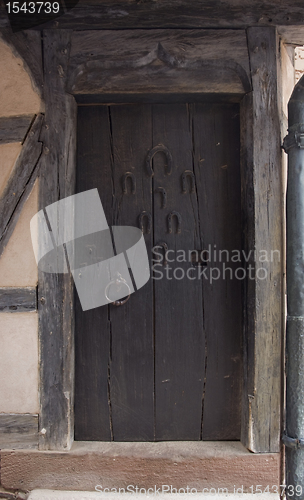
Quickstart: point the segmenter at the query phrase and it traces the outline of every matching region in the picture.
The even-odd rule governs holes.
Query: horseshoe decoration
[[[131,180],[131,193],[134,194],[136,193],[136,180],[134,174],[131,172],[127,172],[123,175],[122,180],[123,193],[126,194],[127,194],[128,190],[127,185],[127,179],[130,178]]]
[[[166,266],[168,262],[167,263],[166,257],[168,249],[168,246],[166,242],[160,242],[156,245],[155,249],[157,247],[162,247],[164,255],[163,261],[159,261],[162,262],[163,262],[163,266]]]
[[[167,195],[166,190],[162,187],[160,187],[156,189],[156,193],[157,192],[161,193],[162,197],[162,201],[161,208],[165,208],[166,207],[167,199]]]
[[[150,235],[152,222],[152,218],[151,214],[145,211],[143,211],[139,216],[139,224],[143,234],[144,232],[144,220],[146,217],[147,221],[147,226],[146,233]]]
[[[149,151],[148,156],[147,154],[146,164],[147,172],[150,177],[154,177],[154,172],[152,168],[152,161],[155,155],[159,152],[163,152],[165,155],[167,159],[167,163],[165,171],[166,175],[170,175],[172,171],[172,162],[173,162],[171,153],[170,152],[167,147],[161,144],[159,144]]]
[[[195,179],[193,171],[187,170],[185,171],[184,171],[181,177],[182,179],[182,189],[183,193],[187,193],[187,189],[188,185],[187,178],[189,177],[191,181],[191,184],[190,193],[193,193],[195,190]]]
[[[168,225],[168,233],[172,234],[172,222],[173,216],[175,216],[177,220],[177,231],[176,231],[179,235],[181,232],[181,225],[182,219],[180,213],[176,211],[172,211],[169,215],[168,213],[167,221]]]

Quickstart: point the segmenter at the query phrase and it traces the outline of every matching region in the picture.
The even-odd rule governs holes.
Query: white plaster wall
[[[0,144],[0,197],[6,184],[13,169],[15,163],[20,153],[22,147],[20,143],[11,143],[7,144]]]
[[[0,378],[1,382],[0,387],[0,413],[38,413],[39,409],[38,400],[38,358],[37,313],[0,313]]]
[[[295,59],[294,54],[292,48],[287,49],[283,43],[281,45],[281,67],[282,75],[281,73],[282,85],[282,106],[283,112],[287,120],[288,117],[288,102],[293,91],[296,82],[295,75],[295,69],[294,65]]]
[[[31,241],[30,228],[30,220],[38,210],[38,182],[36,181],[31,193],[23,208],[13,233],[0,259],[0,287],[11,287],[36,286],[38,277],[37,265],[35,260]]]
[[[11,48],[0,39],[0,116],[10,116],[35,113],[39,112],[41,108],[41,101],[39,96],[33,89],[29,75],[25,70],[22,60],[14,56]]]
[[[298,81],[304,73],[304,47],[297,47],[295,50],[295,71],[296,81]]]
[[[0,413],[38,413],[38,402],[38,324],[37,313],[0,313]],[[4,252],[0,259],[0,287],[15,286],[35,286],[37,282],[37,270],[31,245],[29,226],[30,219],[38,209],[38,185],[37,181],[31,193],[25,204],[14,231]],[[14,55],[11,49],[0,39],[0,117],[5,117],[26,114],[37,114],[41,109],[42,104],[40,98],[34,90],[29,76],[24,68],[22,60]],[[22,147],[20,143],[0,145],[0,197],[12,171]]]

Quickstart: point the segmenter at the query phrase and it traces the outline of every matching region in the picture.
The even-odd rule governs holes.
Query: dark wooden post
[[[281,383],[282,343],[283,326],[282,321],[282,299],[283,287],[282,278],[283,234],[282,222],[283,214],[283,203],[281,145],[279,109],[277,84],[278,84],[277,64],[279,51],[279,42],[275,27],[251,28],[247,30],[253,92],[245,96],[241,104],[242,128],[243,187],[246,241],[246,251],[256,250],[256,258],[252,257],[250,261],[258,274],[253,281],[248,279],[245,296],[246,305],[245,322],[245,362],[244,417],[242,429],[242,443],[253,452],[279,452],[280,448],[281,405],[282,397]],[[260,261],[262,249],[266,251],[269,261]],[[280,259],[278,252],[270,253],[276,250],[280,251]]]
[[[69,449],[73,440],[74,431],[73,425],[74,347],[73,320],[73,283],[69,274],[47,274],[40,271],[38,289],[39,332],[41,368],[40,374],[40,417],[39,422],[40,438],[39,449]],[[76,127],[76,104],[73,97],[65,93],[65,88],[70,48],[70,31],[50,31],[44,31],[44,87],[45,109],[45,126],[42,136],[44,147],[41,168],[39,188],[39,207],[43,208],[56,201],[74,193],[75,177]]]

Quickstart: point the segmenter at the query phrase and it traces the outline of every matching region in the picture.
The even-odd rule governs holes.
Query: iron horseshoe
[[[166,266],[167,264],[167,260],[166,260],[168,248],[168,246],[166,242],[160,242],[155,246],[158,247],[162,247],[164,251],[163,265]]]
[[[177,231],[176,231],[179,235],[181,232],[181,225],[182,219],[180,213],[176,211],[173,211],[169,214],[168,215],[167,219],[168,225],[168,231],[171,235],[172,231],[172,219],[174,215],[177,219]]]
[[[153,177],[154,173],[153,169],[152,168],[152,160],[157,153],[162,152],[166,155],[167,161],[166,175],[170,175],[172,171],[172,155],[166,146],[159,144],[150,150],[147,156],[146,163],[147,172],[150,177]]]
[[[139,224],[143,234],[144,232],[144,224],[143,222],[144,218],[148,218],[146,219],[148,220],[146,233],[150,235],[152,222],[152,218],[151,214],[145,211],[143,211],[139,216]]]
[[[182,189],[183,193],[186,193],[187,191],[187,178],[189,177],[191,180],[191,186],[190,193],[193,193],[195,190],[195,179],[193,171],[187,170],[183,172],[181,178],[182,176]]]
[[[128,191],[127,186],[127,179],[130,178],[131,180],[131,193],[134,194],[136,193],[136,180],[134,174],[131,172],[127,172],[123,175],[122,180],[123,193],[126,194],[127,194]]]
[[[165,208],[166,207],[167,199],[167,195],[166,190],[162,187],[160,187],[156,189],[156,193],[157,192],[161,193],[162,197],[162,203],[161,208]]]

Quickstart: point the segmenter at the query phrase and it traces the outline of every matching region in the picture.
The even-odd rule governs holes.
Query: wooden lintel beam
[[[36,27],[37,30],[52,28],[86,30],[102,29],[137,28],[245,28],[251,26],[304,26],[304,5],[302,0],[287,0],[283,3],[278,4],[277,0],[267,0],[258,3],[246,2],[242,0],[227,1],[213,0],[203,0],[199,2],[192,0],[164,0],[160,3],[153,0],[145,0],[144,2],[124,0],[104,0],[94,1],[80,0],[76,6],[63,15],[49,22]],[[2,22],[0,26],[7,26],[7,20]]]

